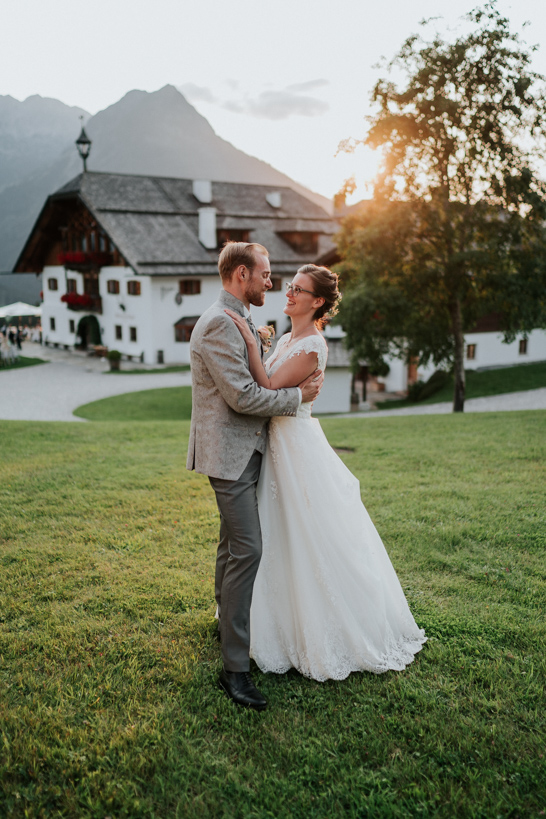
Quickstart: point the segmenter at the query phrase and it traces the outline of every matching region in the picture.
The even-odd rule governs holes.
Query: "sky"
[[[251,155],[257,156],[306,186],[331,198],[347,178],[354,175],[358,186],[354,198],[362,198],[377,169],[378,155],[363,146],[353,154],[336,154],[340,141],[366,135],[366,116],[371,113],[370,94],[376,80],[388,74],[380,59],[391,59],[409,35],[419,32],[422,19],[439,18],[431,25],[446,34],[464,25],[459,18],[480,4],[475,0],[294,0],[95,0],[89,3],[66,0],[3,0],[0,34],[0,94],[22,100],[34,94],[55,98],[94,113],[111,105],[132,89],[154,91],[169,83],[178,87],[220,136]],[[498,0],[497,6],[529,45],[542,43],[546,33],[546,4],[532,0]],[[534,54],[534,69],[546,75],[546,46]]]

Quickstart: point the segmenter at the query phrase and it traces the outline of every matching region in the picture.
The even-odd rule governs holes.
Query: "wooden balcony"
[[[88,270],[114,265],[114,254],[109,252],[100,252],[96,251],[84,252],[78,251],[76,252],[63,252],[58,254],[58,264],[64,266],[65,268],[82,272]]]
[[[75,311],[97,313],[102,314],[102,301],[100,296],[74,293],[67,293],[61,297],[61,301],[67,304],[68,309]]]

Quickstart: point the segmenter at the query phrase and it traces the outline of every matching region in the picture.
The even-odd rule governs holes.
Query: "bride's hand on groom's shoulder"
[[[245,341],[253,342],[254,338],[247,322],[241,315],[229,309],[224,309],[224,311],[233,321],[239,330]]]

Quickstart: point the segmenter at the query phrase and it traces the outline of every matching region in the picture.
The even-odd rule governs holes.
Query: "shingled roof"
[[[49,197],[15,268],[23,270],[23,258],[34,233],[40,227],[44,236],[48,211],[58,203],[76,199],[83,203],[110,238],[124,258],[137,274],[152,275],[217,274],[217,250],[207,250],[198,239],[198,210],[204,206],[193,194],[193,180],[105,173],[88,172],[78,176]],[[337,231],[337,224],[321,207],[289,187],[244,184],[212,181],[212,200],[205,206],[215,208],[217,229],[249,230],[249,240],[263,244],[270,253],[272,272],[291,274],[298,265],[319,260],[333,249],[332,235]],[[318,251],[315,258],[297,251],[279,235],[288,232],[318,233]],[[273,207],[268,201],[267,194],[280,193],[280,208]]]

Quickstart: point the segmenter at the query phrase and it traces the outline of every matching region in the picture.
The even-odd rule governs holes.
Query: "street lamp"
[[[86,162],[90,152],[91,146],[91,141],[87,135],[84,128],[82,122],[82,128],[79,138],[75,141],[79,154],[83,161],[84,174],[87,170]],[[83,120],[83,116],[79,118]]]

